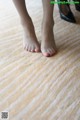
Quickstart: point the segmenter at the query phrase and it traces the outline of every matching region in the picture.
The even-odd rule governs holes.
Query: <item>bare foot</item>
[[[34,28],[33,24],[31,19],[27,20],[25,21],[27,22],[23,21],[22,20],[22,24],[24,31],[24,38],[23,43],[24,49],[30,52],[40,52],[40,46],[37,39]]]
[[[42,37],[41,50],[43,55],[47,57],[50,57],[54,55],[57,51],[57,50],[54,39],[53,28],[54,23],[49,20],[50,21],[43,20],[42,27]]]

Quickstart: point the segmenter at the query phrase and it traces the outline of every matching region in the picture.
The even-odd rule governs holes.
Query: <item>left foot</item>
[[[26,19],[26,23],[25,21],[21,21],[24,31],[24,38],[23,42],[24,48],[26,51],[33,52],[40,52],[40,46],[36,36],[34,27],[31,19],[27,20]]]
[[[48,21],[44,20],[43,19],[42,28],[42,36],[41,49],[43,55],[47,57],[50,57],[54,55],[57,51],[57,50],[54,39],[53,28],[53,24],[54,26],[53,20],[52,23],[49,19]]]

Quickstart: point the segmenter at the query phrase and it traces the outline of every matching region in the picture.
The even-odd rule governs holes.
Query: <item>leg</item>
[[[21,21],[24,31],[24,39],[23,44],[24,42],[24,48],[28,51],[35,52],[39,52],[40,50],[39,44],[37,40],[37,37],[36,37],[34,28],[33,23],[27,11],[25,3],[25,0],[13,0],[14,3],[17,9],[20,16]]]
[[[50,4],[50,0],[42,0],[43,4],[43,15],[42,30],[42,37],[41,50],[44,56],[48,57],[54,55],[55,54],[57,50],[56,49],[55,41],[54,40],[53,27],[54,23],[53,16],[53,12],[54,6]]]

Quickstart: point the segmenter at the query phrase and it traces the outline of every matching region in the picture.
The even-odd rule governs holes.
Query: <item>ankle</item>
[[[35,33],[35,29],[31,19],[29,20],[23,21],[25,20],[21,21],[22,26],[25,31],[30,33],[31,35],[34,31]]]
[[[21,24],[24,26],[22,27],[26,27],[27,26],[25,25],[30,26],[32,21],[30,17],[28,18],[23,19],[22,17],[21,22]]]
[[[52,18],[44,17],[43,18],[42,24],[48,26],[54,26],[54,20]]]

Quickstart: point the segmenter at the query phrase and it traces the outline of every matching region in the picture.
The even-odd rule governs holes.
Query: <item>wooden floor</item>
[[[54,16],[55,24],[54,29],[55,39],[57,46],[58,50],[58,54],[53,57],[49,58],[44,57],[41,53],[30,53],[23,50],[23,41],[22,43],[23,35],[23,30],[21,25],[20,22],[18,14],[12,2],[12,0],[0,0],[0,114],[3,110],[3,112],[9,111],[9,120],[80,120],[80,13],[75,10],[74,6],[70,6],[76,18],[78,24],[74,24],[66,22],[60,19],[59,12],[57,6],[58,5],[55,5]],[[27,4],[28,10],[33,20],[36,30],[36,32],[39,42],[41,42],[41,24],[43,11],[42,10],[42,5],[40,0],[36,0],[30,1],[27,0]]]

